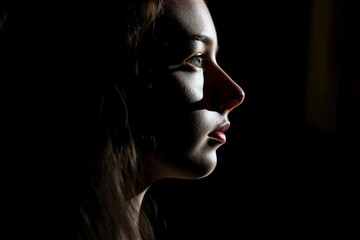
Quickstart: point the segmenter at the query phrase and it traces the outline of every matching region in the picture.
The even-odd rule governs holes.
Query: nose
[[[213,109],[221,113],[229,112],[242,103],[245,97],[245,93],[241,87],[219,66],[217,64],[213,69],[213,70],[208,72],[208,76],[211,80],[209,86],[211,89],[212,94],[211,95],[211,104]]]

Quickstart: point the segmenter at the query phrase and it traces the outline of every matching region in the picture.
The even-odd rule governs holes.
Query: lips
[[[226,141],[226,135],[222,132],[220,131],[216,131],[209,134],[209,136],[213,138],[219,142],[221,143],[225,143]]]
[[[216,130],[210,133],[209,136],[210,137],[217,141],[221,143],[225,143],[226,141],[226,135],[223,133],[228,130],[230,126],[230,124],[231,123],[227,122],[224,124]]]

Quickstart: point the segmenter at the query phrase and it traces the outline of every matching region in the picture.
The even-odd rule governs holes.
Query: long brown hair
[[[141,210],[138,222],[134,216],[135,209],[130,199],[138,194],[144,186],[144,169],[142,157],[149,149],[143,150],[144,139],[152,139],[143,127],[137,125],[139,116],[142,110],[135,101],[135,95],[141,95],[147,85],[142,76],[143,66],[140,57],[144,48],[143,39],[148,38],[153,30],[156,18],[161,14],[163,0],[136,0],[134,1],[125,1],[123,9],[113,8],[106,6],[102,9],[97,8],[97,14],[103,10],[96,24],[100,33],[93,41],[100,45],[92,59],[96,60],[95,73],[91,77],[93,81],[88,96],[90,132],[86,137],[87,147],[85,157],[80,160],[81,173],[80,178],[80,223],[78,236],[80,240],[105,239],[140,239],[155,239],[152,225],[145,214]]]

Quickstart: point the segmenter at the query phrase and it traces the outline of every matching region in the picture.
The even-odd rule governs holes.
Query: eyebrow
[[[211,40],[208,36],[199,34],[193,34],[195,35],[190,35],[189,38],[189,40],[193,40],[200,41],[206,43],[212,42],[211,41]]]
[[[193,35],[189,35],[188,37],[190,41],[200,41],[206,44],[208,44],[212,42],[212,39],[206,35],[198,34],[191,34]],[[216,50],[218,53],[219,49],[219,46],[216,46]]]

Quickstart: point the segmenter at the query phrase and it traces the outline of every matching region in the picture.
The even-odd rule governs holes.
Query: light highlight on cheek
[[[203,98],[203,93],[202,88],[199,88],[187,87],[184,92],[187,102],[191,103],[195,103],[201,101]]]
[[[202,73],[204,73],[202,71],[192,72],[187,72],[179,71],[179,72],[173,74],[173,80],[177,82],[179,88],[186,103],[194,103],[198,102],[202,100],[204,96],[204,78]]]

